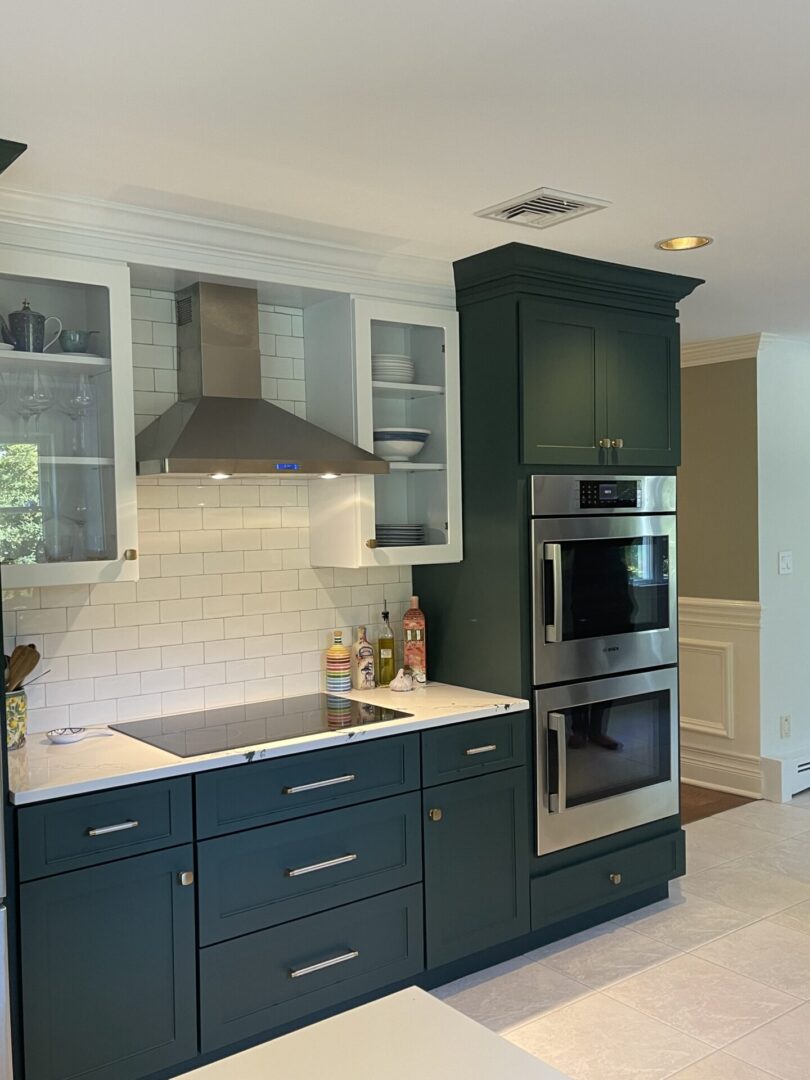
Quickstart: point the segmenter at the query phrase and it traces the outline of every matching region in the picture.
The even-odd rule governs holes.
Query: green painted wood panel
[[[685,872],[685,834],[680,830],[531,879],[531,926],[534,931],[565,919],[680,876]]]
[[[198,837],[221,835],[313,813],[418,789],[420,784],[419,735],[415,734],[375,739],[336,748],[247,763],[196,776],[196,804]],[[325,786],[315,786],[331,780],[341,781]]]
[[[198,848],[199,932],[202,946],[214,943],[421,881],[422,871],[421,798],[416,792],[201,842]],[[291,876],[288,871],[318,866],[332,860],[352,857],[350,861]]]
[[[636,466],[677,466],[680,460],[680,358],[678,325],[674,320],[647,316],[616,315],[608,359],[606,384],[607,402],[607,427],[609,438],[623,440],[623,448],[610,451],[610,460],[621,468]]]
[[[183,778],[110,790],[21,808],[18,812],[20,873],[22,881],[69,871],[188,842],[192,840],[191,779]],[[91,836],[93,830],[130,823],[138,823],[126,830]]]
[[[529,838],[528,769],[517,768],[434,787],[423,793],[426,955],[428,968],[436,967],[529,932]]]
[[[529,729],[529,712],[505,714],[422,732],[422,764],[423,786],[428,787],[463,778],[511,768],[526,764],[528,757]]]
[[[203,949],[200,955],[200,1008],[203,1051],[213,1050],[265,1032],[296,1019],[414,975],[423,970],[422,886],[416,885]],[[350,959],[295,977],[290,973],[354,954]],[[350,1057],[351,1046],[342,1049]]]
[[[192,1058],[197,1050],[195,888],[181,886],[177,875],[194,868],[193,847],[184,846],[23,884],[21,888],[21,917],[25,1064],[27,1080],[134,1080]]]
[[[522,393],[520,406],[522,430],[523,463],[530,464],[598,465],[604,454],[598,443],[606,435],[605,396],[604,383],[609,315],[586,305],[564,304],[522,298],[519,305]]]

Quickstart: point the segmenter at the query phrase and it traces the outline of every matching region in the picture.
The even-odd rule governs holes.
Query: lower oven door
[[[679,806],[678,729],[678,679],[676,667],[535,691],[535,714],[537,734],[537,854],[542,855],[676,814]]]

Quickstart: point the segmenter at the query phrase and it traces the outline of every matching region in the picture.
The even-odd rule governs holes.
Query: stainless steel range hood
[[[176,294],[178,321],[178,401],[136,437],[137,474],[213,475],[388,474],[388,462],[262,399],[257,294],[254,289],[198,282]]]

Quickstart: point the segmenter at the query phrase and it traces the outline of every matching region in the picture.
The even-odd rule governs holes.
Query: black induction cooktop
[[[109,725],[113,729],[182,758],[278,742],[294,737],[360,727],[394,719],[407,718],[413,714],[325,694],[316,694],[284,699],[205,710]]]

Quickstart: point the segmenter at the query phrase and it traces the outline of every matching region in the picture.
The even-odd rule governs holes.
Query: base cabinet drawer
[[[544,927],[680,876],[685,872],[685,833],[680,830],[675,832],[535,878],[531,882],[531,910],[533,931]]]
[[[423,786],[428,787],[455,780],[523,765],[527,763],[529,740],[529,712],[504,714],[427,731],[422,734]]]
[[[192,841],[191,780],[185,777],[176,779],[105,791],[21,808],[18,813],[21,880],[26,880],[77,869]]]
[[[199,924],[201,945],[208,945],[416,883],[422,879],[421,799],[418,792],[407,794],[201,842],[198,846]]]
[[[422,888],[417,885],[203,949],[200,961],[200,1003],[202,1050],[209,1051],[260,1034],[303,1016],[414,975],[423,969]]]
[[[376,738],[346,746],[234,766],[201,775],[196,778],[198,837],[211,837],[269,824],[313,813],[416,790],[420,786],[419,735]]]

